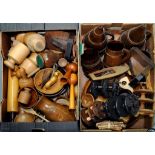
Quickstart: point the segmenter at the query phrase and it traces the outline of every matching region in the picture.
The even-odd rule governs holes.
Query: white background
[[[47,22],[60,23],[69,22],[73,23],[75,22],[86,23],[90,22],[105,23],[117,22],[130,23],[154,23],[155,19],[155,6],[152,1],[148,0],[147,1],[133,0],[92,0],[94,1],[86,0],[45,0],[41,1],[37,0],[3,0],[5,1],[0,0],[0,23],[7,22],[40,22],[42,23]],[[116,155],[127,155],[125,154],[135,155],[144,154],[149,155],[154,154],[155,150],[155,138],[154,133],[106,133],[99,132],[95,133],[0,133],[0,154],[3,155],[7,154],[10,155],[15,154],[26,155],[30,154],[39,155],[55,155],[59,154],[61,155],[65,154],[70,155]]]

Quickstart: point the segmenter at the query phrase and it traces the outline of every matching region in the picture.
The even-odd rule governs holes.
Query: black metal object
[[[133,116],[138,112],[140,105],[138,98],[136,95],[129,93],[123,93],[119,95],[109,99],[105,104],[105,109],[106,109],[105,111],[107,115],[108,118],[112,120],[117,120],[121,117],[129,116]]]
[[[126,93],[120,93],[119,96],[116,92],[113,97],[108,98],[108,100],[104,103],[105,102],[95,101],[93,106],[91,106],[87,111],[87,115],[84,110],[82,114],[82,119],[84,123],[88,126],[91,126],[98,122],[105,120],[119,121],[120,117],[133,116],[135,116],[137,113],[139,109],[140,105],[139,101],[137,96],[131,93],[130,93],[124,92]]]
[[[119,86],[119,82],[118,84],[117,80],[113,79],[105,79],[107,80],[96,81],[92,81],[91,85],[90,86],[90,91],[96,99],[97,95],[98,96],[102,95],[108,98],[114,96],[114,94],[118,94],[120,89]]]

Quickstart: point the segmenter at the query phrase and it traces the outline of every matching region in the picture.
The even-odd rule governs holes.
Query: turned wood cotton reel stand
[[[147,88],[146,82],[142,82],[140,83],[140,87],[139,89],[134,91],[134,93],[139,94],[140,94],[140,99],[139,97],[140,105],[140,109],[139,114],[142,115],[146,116],[146,115],[150,117],[153,117],[154,115],[155,104],[155,100],[148,97],[146,96],[149,95],[153,95],[154,93],[153,91]],[[146,103],[147,104],[152,104],[152,109],[145,108]]]

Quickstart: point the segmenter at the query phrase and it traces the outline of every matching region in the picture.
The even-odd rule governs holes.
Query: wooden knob
[[[70,78],[71,74],[72,73],[76,73],[78,71],[78,67],[76,63],[71,63],[67,65],[66,68],[66,74],[61,78],[61,82],[67,83],[69,78]]]

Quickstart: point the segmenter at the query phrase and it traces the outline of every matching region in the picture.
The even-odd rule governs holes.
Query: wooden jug
[[[111,67],[116,66],[118,66],[128,61],[131,55],[129,50],[125,49],[123,45],[120,41],[111,41],[106,45],[108,46],[108,50],[105,53],[104,59],[103,61],[105,66]]]

